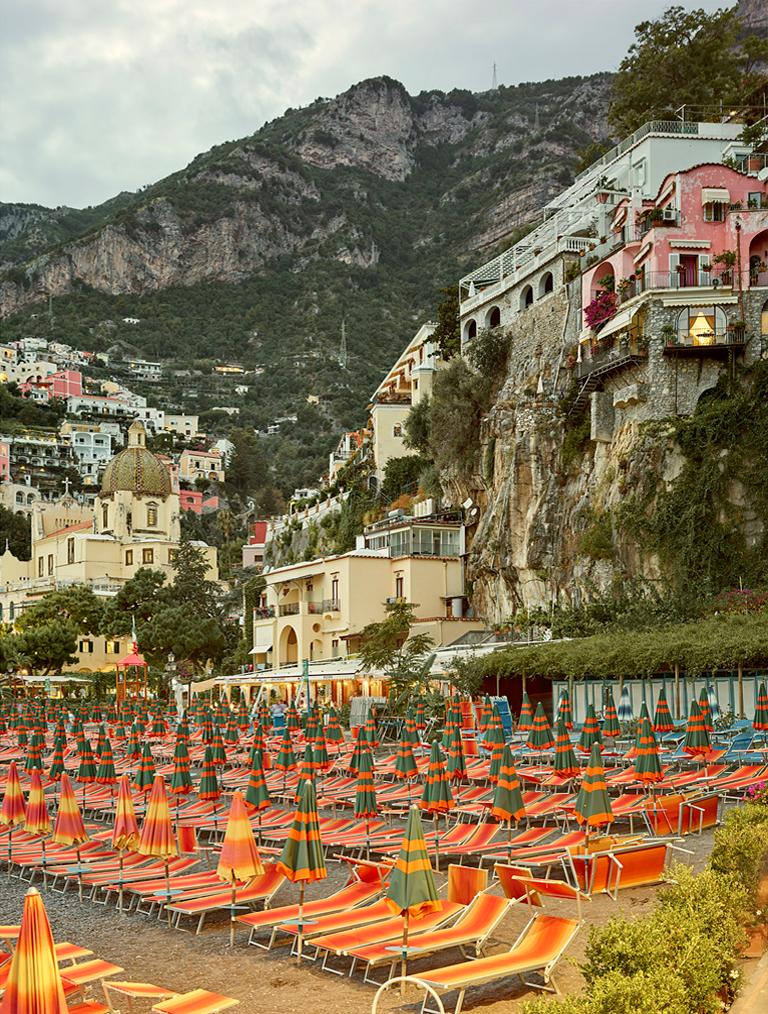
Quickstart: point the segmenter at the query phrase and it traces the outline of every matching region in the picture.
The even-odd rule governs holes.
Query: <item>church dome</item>
[[[165,498],[172,492],[170,475],[163,462],[146,447],[146,435],[143,423],[136,421],[130,427],[128,433],[128,446],[117,454],[107,465],[102,478],[101,491],[102,496],[114,494],[118,490],[131,492],[141,495]]]

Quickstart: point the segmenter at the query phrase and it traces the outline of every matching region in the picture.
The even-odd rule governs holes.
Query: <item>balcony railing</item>
[[[259,606],[254,608],[254,617],[257,619],[271,619],[275,617],[275,611],[274,607]]]
[[[328,612],[340,611],[340,604],[338,600],[330,599],[325,599],[320,601],[313,601],[308,603],[308,612],[311,614],[322,614]]]
[[[707,272],[696,269],[692,270],[665,272],[645,272],[623,284],[619,283],[617,290],[617,304],[622,304],[646,291],[662,289],[679,289],[709,287],[716,289],[732,287],[734,272],[726,270],[715,272]]]
[[[648,355],[647,343],[643,337],[639,336],[630,337],[626,336],[622,338],[609,338],[592,346],[587,357],[577,367],[576,373],[579,381],[597,372],[604,373],[644,360]]]
[[[279,615],[281,617],[299,614],[300,606],[298,602],[293,603],[283,604],[279,606]]]
[[[688,330],[679,330],[677,334],[665,342],[665,354],[688,353],[695,353],[699,352],[705,354],[710,350],[716,350],[739,349],[745,346],[747,337],[745,325],[730,325],[724,328],[717,327],[706,333],[698,334],[694,337]]]

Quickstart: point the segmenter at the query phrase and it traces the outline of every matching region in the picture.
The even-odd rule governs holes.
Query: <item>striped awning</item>
[[[728,190],[724,188],[702,188],[702,205],[713,203],[730,203],[730,195]]]

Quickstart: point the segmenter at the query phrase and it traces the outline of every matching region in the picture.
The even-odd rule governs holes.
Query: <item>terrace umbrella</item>
[[[338,714],[335,708],[331,707],[328,713],[328,722],[325,728],[325,738],[328,744],[335,744],[339,752],[344,741],[344,734],[340,723]]]
[[[10,761],[2,806],[0,810],[0,824],[8,827],[8,853],[7,860],[9,878],[11,873],[13,828],[24,823],[26,818],[26,813],[23,795],[19,779],[16,761]]]
[[[664,777],[659,758],[658,746],[649,719],[643,718],[637,737],[634,767],[636,778],[644,784],[651,784],[661,781]]]
[[[566,729],[571,730],[573,727],[572,712],[569,693],[567,688],[563,688],[560,694],[558,705],[558,718],[562,717],[565,723]]]
[[[330,760],[322,727],[319,725],[313,749],[313,756],[315,769],[320,772],[326,771],[330,765]]]
[[[357,776],[360,758],[365,750],[370,748],[365,728],[361,726],[358,731],[358,735],[351,755],[348,764],[348,769],[351,774]]]
[[[305,740],[309,743],[314,744],[317,734],[319,725],[319,721],[316,709],[314,707],[305,718],[304,728]]]
[[[99,759],[99,766],[96,775],[96,783],[106,785],[112,788],[117,784],[117,777],[114,762],[112,747],[109,739],[105,737]]]
[[[138,791],[142,793],[148,793],[152,788],[154,779],[156,774],[154,761],[149,744],[145,742],[142,750],[141,757],[133,782],[133,787]]]
[[[512,829],[512,821],[518,822],[525,814],[525,808],[520,787],[520,783],[515,768],[511,748],[505,743],[499,775],[495,786],[491,810],[491,814],[501,821],[506,820],[508,824],[508,839],[511,843]],[[511,844],[507,848],[511,852]]]
[[[305,885],[327,877],[320,834],[315,791],[312,781],[307,779],[302,786],[300,799],[277,865],[278,869],[293,883],[299,883],[297,960],[300,964],[303,945],[303,909]]]
[[[442,904],[438,896],[418,808],[414,805],[409,810],[408,819],[397,862],[392,870],[385,898],[390,909],[403,916],[403,928],[401,962],[401,976],[405,978],[407,965],[409,920],[412,915],[416,917],[441,909]],[[404,991],[404,981],[401,985],[401,996]]]
[[[620,724],[618,718],[612,689],[609,688],[606,693],[604,712],[604,721],[602,729],[602,736],[612,738],[619,736],[621,732]]]
[[[80,759],[76,779],[82,786],[82,805],[84,810],[86,803],[86,787],[95,781],[97,772],[94,755],[88,740],[84,738],[80,754]]]
[[[752,724],[755,731],[759,731],[763,732],[768,731],[768,695],[765,682],[760,682],[755,711]]]
[[[489,778],[494,784],[498,777],[505,740],[501,721],[495,709],[494,708],[489,725],[486,731],[483,743],[484,748],[490,750],[490,755]]]
[[[19,748],[26,748],[28,745],[28,740],[27,727],[22,721],[17,728],[17,744]]]
[[[46,857],[45,848],[45,836],[51,833],[51,823],[39,770],[35,769],[31,772],[30,785],[26,808],[26,816],[24,826],[24,830],[31,834],[41,836],[42,862],[44,883],[47,887]]]
[[[69,1009],[65,999],[63,986],[50,925],[42,899],[36,888],[32,887],[26,892],[19,935],[11,962],[3,1000],[0,1009],[5,1014],[68,1014]]]
[[[395,777],[406,781],[408,790],[408,804],[411,805],[411,779],[418,774],[418,768],[413,755],[411,741],[407,739],[403,736],[400,741],[395,762]]]
[[[198,793],[198,799],[206,801],[212,801],[214,808],[214,829],[216,834],[218,829],[217,820],[218,802],[222,796],[211,748],[209,744],[205,749],[201,771],[201,778]]]
[[[575,803],[575,815],[578,823],[586,825],[587,843],[591,828],[609,825],[613,820],[613,816],[610,801],[607,790],[604,771],[601,761],[600,746],[594,742],[591,752],[590,757]]]
[[[380,742],[378,738],[377,730],[374,715],[369,712],[365,725],[366,734],[368,742],[372,749],[379,746]]]
[[[568,779],[576,777],[580,774],[581,770],[575,754],[571,740],[562,715],[558,719],[556,730],[555,748],[553,770],[557,775]]]
[[[691,703],[690,713],[686,729],[686,734],[683,746],[683,751],[692,756],[706,756],[710,751],[711,747],[709,735],[698,701],[694,699]]]
[[[241,697],[237,714],[237,724],[240,732],[245,733],[248,729],[250,724],[248,710],[246,706],[244,698]]]
[[[54,738],[53,749],[50,760],[50,767],[48,773],[48,777],[51,782],[58,782],[64,770],[64,765],[63,754],[65,746],[65,740],[58,736]]]
[[[284,772],[282,792],[285,793],[287,777],[287,772],[296,769],[297,763],[292,743],[290,731],[286,725],[280,744],[277,756],[274,761],[274,768]]]
[[[426,718],[425,714],[426,708],[425,703],[420,697],[416,702],[416,711],[415,718],[417,733],[426,730]]]
[[[27,749],[27,753],[24,766],[24,770],[28,772],[35,770],[39,771],[42,770],[42,738],[36,732],[30,739]]]
[[[447,769],[449,777],[453,780],[457,781],[466,780],[468,778],[460,726],[454,724],[452,727],[448,745],[447,756]]]
[[[291,703],[286,712],[286,730],[289,732],[298,731],[300,727],[299,715],[295,705]]]
[[[247,884],[255,878],[264,874],[265,870],[258,852],[242,794],[237,790],[233,795],[216,873],[219,878],[230,883],[232,892],[230,931],[230,946],[234,945],[236,913],[236,894],[238,881]]]
[[[175,796],[176,812],[176,820],[177,826],[179,819],[179,809],[181,797],[190,795],[194,788],[190,772],[190,760],[187,745],[185,740],[177,738],[174,754],[173,765],[173,771],[170,783],[170,792]]]
[[[618,708],[618,718],[621,723],[631,722],[634,717],[629,687],[625,684],[622,688]]]
[[[213,762],[217,767],[225,765],[227,760],[223,739],[220,731],[216,728],[210,747]]]
[[[296,788],[294,795],[294,802],[298,804],[301,794],[303,783],[308,780],[313,781],[316,768],[312,743],[306,742],[304,754],[299,769],[299,773]]]
[[[370,750],[365,750],[361,757],[358,772],[354,806],[354,816],[358,819],[366,819],[366,856],[370,859],[370,818],[378,815],[374,778],[373,758]]]
[[[672,731],[675,727],[671,714],[664,686],[662,686],[656,705],[653,724],[653,731],[656,733],[662,733]]]
[[[521,709],[518,724],[518,731],[525,732],[530,732],[534,727],[534,713],[532,705],[527,692],[523,690]]]
[[[534,716],[533,726],[529,734],[526,745],[530,750],[543,751],[552,748],[554,741],[551,728],[543,709],[542,703],[538,702]]]
[[[122,721],[118,721],[114,727],[113,734],[113,738],[116,743],[121,743],[125,742],[127,737],[124,723]]]
[[[234,717],[231,717],[227,725],[224,740],[224,744],[231,746],[238,746],[240,741],[239,731],[236,723]]]
[[[422,797],[419,803],[419,807],[432,815],[435,825],[435,842],[436,868],[439,872],[439,814],[447,814],[455,805],[442,752],[438,742],[434,740],[432,744],[429,762],[424,782],[424,788]]]
[[[702,721],[708,733],[712,733],[714,729],[706,685],[701,690],[698,702]]]
[[[88,838],[79,807],[68,775],[65,771],[61,777],[61,789],[58,810],[51,839],[52,843],[68,847],[75,845],[76,849],[78,877],[78,894],[82,902],[82,870],[80,854],[80,847]]]
[[[124,775],[119,779],[112,839],[112,848],[119,852],[119,889],[118,910],[122,912],[123,904],[123,883],[124,851],[136,848],[140,836],[133,803],[128,776]]]
[[[416,714],[413,706],[409,706],[405,717],[404,728],[401,734],[401,741],[406,740],[411,744],[418,745],[420,740],[416,722]]]
[[[595,712],[594,706],[590,703],[587,707],[585,720],[582,729],[578,744],[579,749],[586,753],[590,753],[594,744],[596,744],[602,748],[602,738],[598,721]]]
[[[262,763],[261,755],[258,750],[253,750],[251,757],[251,769],[245,795],[246,806],[257,813],[258,823],[259,844],[261,844],[261,812],[270,807],[271,803]]]
[[[163,859],[165,868],[167,921],[171,926],[169,859],[178,855],[178,848],[172,825],[168,800],[163,775],[156,775],[153,784],[136,849],[139,854]]]
[[[141,750],[140,735],[137,724],[136,723],[132,726],[127,748],[127,757],[131,759],[135,760],[141,757]]]

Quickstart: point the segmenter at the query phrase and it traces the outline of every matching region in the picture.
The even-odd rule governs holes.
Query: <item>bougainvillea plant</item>
[[[599,290],[591,302],[584,310],[585,323],[595,332],[614,316],[617,310],[617,293],[604,290]]]

